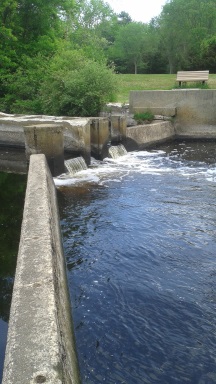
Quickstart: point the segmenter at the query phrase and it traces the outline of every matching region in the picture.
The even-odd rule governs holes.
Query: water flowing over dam
[[[118,157],[123,156],[127,154],[127,150],[125,148],[121,143],[120,145],[114,146],[109,147],[108,151],[110,155],[113,159],[117,159]]]
[[[72,175],[83,170],[86,170],[87,168],[87,166],[83,157],[79,157],[71,159],[65,161],[64,163],[67,170],[70,175]]]

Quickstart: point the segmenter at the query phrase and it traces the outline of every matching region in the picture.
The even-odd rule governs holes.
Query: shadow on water
[[[7,322],[8,324],[12,293],[16,264],[22,218],[24,204],[24,200],[26,184],[26,175],[20,175],[9,173],[0,173],[0,253],[0,382],[1,382],[7,332]]]

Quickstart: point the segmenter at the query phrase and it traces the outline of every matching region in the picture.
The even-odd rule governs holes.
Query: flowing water
[[[64,163],[67,170],[69,174],[74,175],[76,173],[87,169],[87,166],[83,157],[76,157],[78,158],[73,158],[65,161]]]
[[[26,183],[26,176],[6,173],[0,173],[0,240],[1,238],[0,247],[0,383],[2,379],[3,363],[4,359],[7,333],[9,316],[15,270],[19,242],[23,208]]]
[[[151,383],[170,384],[209,384],[216,383],[216,322],[215,318],[216,306],[216,142],[174,142],[162,145],[155,150],[129,153],[121,158],[94,163],[91,169],[81,172],[73,179],[64,182],[68,186],[59,186],[58,193],[62,228],[78,353],[83,384],[115,383],[136,384]]]
[[[110,155],[113,159],[117,159],[118,157],[123,156],[127,154],[127,150],[125,148],[122,144],[118,145],[109,147],[108,151]]]

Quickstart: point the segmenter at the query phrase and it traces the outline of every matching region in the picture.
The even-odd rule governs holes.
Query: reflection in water
[[[20,236],[20,232],[24,202],[24,198],[26,183],[26,176],[22,175],[9,174],[5,173],[0,173],[0,238],[1,239],[0,246],[0,381],[1,383],[2,369],[5,349],[7,330],[7,323],[9,319],[10,304],[12,295],[13,283],[16,265],[16,261]]]
[[[79,357],[83,384],[98,384],[103,382],[111,384],[175,383],[184,384],[188,383],[211,384],[216,383],[216,325],[215,321],[216,299],[216,265],[215,261],[216,207],[215,201],[216,191],[216,158],[214,142],[197,143],[175,142],[160,147],[156,150],[131,153],[117,161],[108,161],[70,181],[71,186],[59,188],[59,202],[65,253],[68,267],[68,274]]]

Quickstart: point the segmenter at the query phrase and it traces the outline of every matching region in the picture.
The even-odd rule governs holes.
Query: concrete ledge
[[[74,340],[65,268],[65,264],[62,247],[55,187],[49,170],[44,155],[31,155],[26,194],[23,220],[11,309],[7,345],[2,384],[31,384],[35,383],[64,384],[76,384],[80,383],[79,373]]]
[[[173,124],[169,121],[158,121],[160,122],[155,122],[151,124],[140,125],[132,127],[127,127],[126,132],[126,143],[128,139],[132,140],[137,145],[137,149],[142,149],[142,147],[168,139],[173,138],[175,134]]]
[[[25,142],[24,127],[33,125],[36,126],[42,124],[54,124],[63,126],[64,142],[64,147],[66,151],[74,153],[76,155],[81,153],[89,164],[90,158],[90,118],[63,117],[59,116],[33,115],[17,115],[0,113],[0,143],[9,146],[14,146],[25,147]]]

